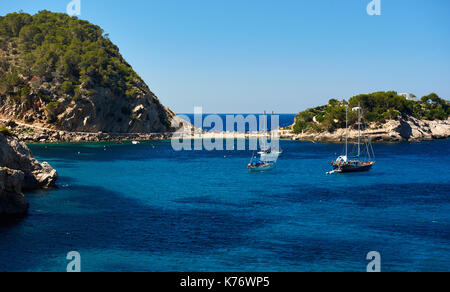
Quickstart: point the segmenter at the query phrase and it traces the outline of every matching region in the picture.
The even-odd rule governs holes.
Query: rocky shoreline
[[[0,122],[3,122],[9,130],[13,133],[22,141],[26,143],[77,143],[100,142],[140,141],[157,140],[163,140],[171,138],[172,133],[106,133],[100,132],[96,133],[84,132],[72,132],[59,130],[55,130],[39,126],[25,124],[7,120],[0,120]]]
[[[248,139],[262,136],[262,133],[241,133],[219,132],[205,132],[191,131],[190,127],[182,135],[174,135],[174,133],[104,133],[72,132],[57,130],[0,119],[1,122],[18,137],[20,141],[31,144],[36,143],[80,143],[103,142],[119,142],[169,140],[175,137],[189,139]],[[370,136],[372,142],[386,143],[413,142],[427,141],[450,138],[450,119],[439,121],[426,121],[410,117],[407,119],[391,120],[382,125],[371,124],[366,130],[362,131],[362,136]],[[297,135],[288,129],[283,129],[279,131],[279,138],[283,140],[311,141],[315,142],[336,143],[341,143],[345,142],[346,129],[339,129],[334,132],[327,132],[317,133],[305,132]],[[349,141],[356,141],[358,137],[358,133],[357,129],[349,129]]]
[[[29,207],[28,203],[21,190],[32,190],[50,188],[55,187],[58,176],[57,172],[47,162],[40,163],[34,158],[26,145],[17,138],[0,133],[0,217],[21,217],[26,215]]]
[[[35,134],[19,134],[18,136],[20,140],[30,144],[35,143],[81,143],[104,142],[140,141],[163,140],[170,139],[172,134],[168,133],[143,134],[137,133],[130,134],[96,133],[79,133],[60,131],[43,130],[45,131]]]
[[[428,141],[450,138],[450,119],[439,121],[440,120],[432,121],[421,120],[411,117],[406,119],[391,120],[382,125],[371,124],[366,130],[362,131],[362,136],[369,136],[372,142],[385,143],[412,142]],[[285,139],[303,141],[323,142],[330,143],[345,143],[346,129],[339,129],[334,132],[312,133],[308,132],[296,134],[289,130],[280,130],[280,138]],[[358,137],[358,129],[349,129],[349,141],[357,141]]]

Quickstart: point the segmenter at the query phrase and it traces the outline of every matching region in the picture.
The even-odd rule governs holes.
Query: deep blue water
[[[30,216],[21,221],[0,227],[0,271],[66,271],[66,253],[73,250],[81,252],[83,271],[366,271],[366,255],[370,250],[382,253],[382,271],[450,271],[450,140],[430,142],[388,145],[375,145],[377,164],[370,173],[326,176],[331,160],[343,149],[341,145],[281,141],[284,153],[273,171],[262,173],[249,173],[246,168],[251,152],[173,152],[169,142],[150,142],[136,146],[111,144],[30,146],[38,159],[50,162],[60,173],[59,189],[27,194],[31,205]]]
[[[217,115],[221,118],[223,124],[224,130],[233,131],[240,131],[235,123],[234,129],[225,129],[226,126],[227,116],[236,117],[242,115],[245,119],[250,115],[255,116],[257,121],[257,129],[251,129],[247,123],[245,126],[245,132],[257,130],[261,130],[260,123],[264,123],[264,114],[212,114]],[[278,117],[279,127],[287,127],[293,125],[296,114],[276,114]],[[270,130],[273,128],[277,128],[275,124],[272,128],[272,115],[268,114],[266,118],[267,122],[266,129]],[[180,114],[187,117],[188,122],[194,124],[194,114]],[[196,126],[197,128],[201,128],[205,130],[210,130],[214,127],[216,127],[215,123],[208,127],[204,125]],[[205,122],[206,117],[211,114],[203,114],[202,120]]]

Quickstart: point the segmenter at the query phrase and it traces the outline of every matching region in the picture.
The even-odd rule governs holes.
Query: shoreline
[[[153,142],[168,142],[177,138],[166,137],[164,138],[140,139],[110,140],[84,141],[67,141],[45,142],[30,142],[22,141],[27,145],[54,145],[65,144],[69,145],[86,144],[102,144],[125,145],[130,145],[132,142],[136,141],[140,143]],[[294,139],[286,137],[283,137],[278,140],[282,141],[305,142],[309,142],[315,144],[336,144],[338,145],[345,144],[345,138],[343,137],[339,140],[318,140],[311,138]],[[374,144],[390,144],[413,143],[417,143],[439,141],[450,139],[450,137],[441,137],[443,138],[438,138],[406,141],[408,140],[387,140],[379,141],[381,140],[371,141]],[[254,137],[217,137],[213,138],[209,137],[187,137],[184,139],[195,140],[216,139],[231,140],[229,139],[240,140],[248,140],[256,138]],[[349,143],[356,143],[358,139],[349,139]]]
[[[390,143],[413,142],[417,142],[439,140],[450,138],[450,118],[446,120],[421,120],[411,117],[403,119],[390,120],[385,123],[380,125],[373,123],[366,129],[361,131],[361,136],[370,138],[373,143]],[[346,133],[346,129],[338,129],[332,133],[328,132],[316,133],[305,132],[298,134],[293,133],[288,130],[284,130],[284,136],[289,137],[294,140],[304,141],[323,142],[341,143],[345,142]],[[358,129],[349,129],[349,142],[357,141],[358,137]]]
[[[129,142],[136,141],[140,142],[151,141],[169,141],[173,139],[251,139],[258,139],[265,136],[270,138],[270,133],[254,132],[249,133],[233,132],[208,132],[194,131],[190,128],[182,132],[158,133],[133,133],[73,132],[51,129],[35,125],[30,125],[15,121],[0,119],[5,126],[23,142],[29,144],[94,143],[109,142],[114,143]],[[370,136],[372,143],[390,143],[417,142],[439,140],[450,138],[450,119],[439,121],[425,121],[412,118],[406,120],[392,120],[382,125],[372,125],[367,129],[361,132],[363,136]],[[340,144],[345,142],[345,129],[339,129],[334,132],[310,133],[295,134],[290,130],[280,129],[278,133],[274,132],[274,137],[278,137],[281,140],[286,140]],[[358,131],[352,128],[349,132],[349,141],[353,142],[357,141]]]

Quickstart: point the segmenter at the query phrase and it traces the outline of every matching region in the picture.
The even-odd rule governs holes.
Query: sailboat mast
[[[349,134],[348,127],[348,106],[347,104],[346,111],[346,147],[345,145],[346,151],[346,156],[348,159],[348,138]]]
[[[264,112],[264,122],[263,129],[264,127],[263,136],[263,146],[262,150],[264,151],[266,150],[267,134],[267,129],[268,125],[267,114],[265,110]]]
[[[361,119],[361,106],[359,102],[358,105],[358,158],[360,157],[361,151]]]
[[[273,131],[272,124],[274,113],[274,111],[272,111],[271,119],[270,132],[270,138],[272,142],[273,136]]]

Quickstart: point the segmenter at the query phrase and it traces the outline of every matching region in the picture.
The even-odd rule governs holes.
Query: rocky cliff
[[[0,118],[56,130],[72,132],[137,133],[159,133],[172,131],[171,123],[175,114],[162,105],[146,84],[123,58],[118,49],[110,40],[100,27],[64,14],[43,11],[33,16],[25,13],[13,13],[0,18]]]
[[[28,210],[29,205],[25,197],[22,192],[22,183],[24,178],[24,174],[22,171],[14,170],[8,168],[0,167],[0,220],[2,217],[17,216],[25,216]]]
[[[58,178],[57,172],[47,162],[40,163],[34,158],[26,145],[14,137],[0,133],[0,216],[11,216],[15,215],[20,216],[26,214],[28,208],[28,204],[22,192],[22,188],[29,190],[54,187]]]

